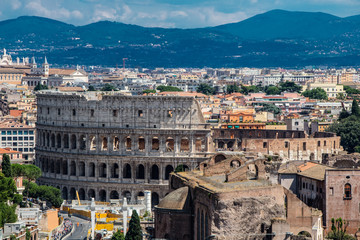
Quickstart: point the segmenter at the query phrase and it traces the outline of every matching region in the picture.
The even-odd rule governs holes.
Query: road
[[[90,221],[85,220],[77,217],[76,216],[72,216],[71,218],[70,216],[71,221],[72,221],[75,228],[75,230],[70,235],[65,238],[67,240],[81,240],[86,239],[88,232],[89,228],[90,230],[91,225]],[[62,216],[67,217],[68,217],[66,213]],[[79,221],[79,226],[77,226],[77,224]]]

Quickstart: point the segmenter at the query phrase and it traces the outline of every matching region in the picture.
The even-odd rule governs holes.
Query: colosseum
[[[168,184],[169,174],[177,167],[192,169],[196,168],[199,163],[207,159],[213,153],[210,127],[204,121],[199,104],[193,97],[163,96],[126,96],[114,93],[89,92],[85,93],[65,93],[47,90],[37,94],[38,113],[37,124],[36,163],[43,171],[43,176],[38,180],[40,184],[50,185],[61,189],[64,199],[75,199],[77,190],[81,199],[89,199],[93,197],[97,200],[104,201],[126,197],[130,201],[135,201],[138,196],[143,196],[146,189],[152,191],[152,203],[157,204],[169,191]]]

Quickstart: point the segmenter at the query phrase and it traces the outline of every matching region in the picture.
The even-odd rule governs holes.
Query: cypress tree
[[[354,98],[352,105],[352,111],[351,109],[352,115],[359,116],[360,116],[360,109],[358,104],[356,100]]]
[[[142,240],[142,232],[140,224],[140,219],[136,211],[137,210],[133,210],[131,219],[129,223],[129,230],[126,234],[125,240]]]
[[[2,173],[3,173],[5,177],[11,177],[12,175],[11,170],[11,166],[10,159],[9,155],[5,154],[3,154],[2,163]]]

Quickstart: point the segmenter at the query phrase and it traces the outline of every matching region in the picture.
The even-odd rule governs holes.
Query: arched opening
[[[89,162],[89,177],[95,177],[95,164],[91,162],[90,164]]]
[[[145,141],[144,137],[139,137],[138,143],[138,147],[139,151],[145,151]]]
[[[90,138],[90,150],[92,151],[96,150],[96,137],[94,136],[90,136],[89,140]]]
[[[132,146],[131,148],[132,142],[131,137],[129,136],[127,137],[126,137],[125,141],[125,145],[126,151],[131,151]]]
[[[298,236],[303,236],[307,238],[311,238],[312,237],[310,233],[306,231],[302,231],[298,233]]]
[[[68,175],[68,164],[66,160],[64,160],[62,164],[63,171],[63,175]]]
[[[139,179],[145,179],[145,169],[143,165],[141,164],[140,163],[137,167],[136,172],[136,178]]]
[[[85,200],[85,190],[82,188],[80,188],[78,192],[80,200]]]
[[[227,158],[222,154],[220,154],[218,155],[214,158],[215,163],[221,162],[223,160]]]
[[[183,152],[188,152],[190,149],[189,139],[187,138],[182,138],[180,144],[180,151]]]
[[[46,141],[47,145],[46,143],[47,147],[50,147],[50,135],[48,132],[46,135]]]
[[[76,198],[76,192],[75,188],[71,188],[70,191],[70,198],[71,200],[75,200]]]
[[[75,161],[72,161],[70,165],[70,175],[72,176],[76,176],[76,165]]]
[[[62,192],[62,198],[66,200],[68,199],[68,192],[67,187],[63,187]]]
[[[138,192],[137,196],[140,197],[144,197],[144,195],[145,197],[144,192],[140,191],[141,192]]]
[[[151,197],[151,203],[152,207],[153,207],[159,204],[159,196],[156,192],[152,192]]]
[[[169,165],[167,165],[165,169],[165,180],[168,180],[171,172],[175,171],[174,170],[173,166]]]
[[[85,163],[83,162],[79,162],[79,176],[85,176]]]
[[[57,134],[57,148],[61,148],[61,135],[59,134]]]
[[[159,169],[157,165],[155,163],[153,166],[152,164],[150,176],[152,180],[153,179],[158,180],[159,178]]]
[[[79,142],[80,150],[86,150],[86,137],[83,135],[81,135],[79,139]]]
[[[123,169],[123,178],[129,178],[127,179],[131,178],[131,168],[130,164],[125,164],[124,168]]]
[[[118,137],[114,137],[113,140],[113,151],[118,151],[119,149],[119,138]]]
[[[57,160],[56,163],[56,173],[59,174],[60,174],[61,170],[61,160]]]
[[[55,164],[54,160],[50,160],[50,173],[54,173],[55,171]]]
[[[130,203],[131,199],[131,193],[128,191],[124,191],[122,194],[123,199],[125,197],[126,198],[128,203]]]
[[[258,168],[256,164],[250,164],[248,165],[247,178],[250,180],[254,180],[258,179]]]
[[[157,151],[159,150],[159,146],[160,146],[158,137],[153,137],[152,140],[152,150]]]
[[[76,141],[76,136],[73,134],[71,137],[71,149],[76,149],[77,146]]]
[[[119,195],[117,191],[111,191],[110,194],[110,199],[119,199]]]
[[[174,150],[174,139],[170,137],[168,138],[167,138],[165,146],[166,146],[166,152],[173,152]]]
[[[225,144],[224,143],[223,141],[219,141],[218,144],[218,148],[223,149]]]
[[[228,149],[232,149],[234,144],[234,142],[233,141],[229,141],[227,144],[227,147]]]
[[[90,201],[93,197],[95,200],[95,190],[94,189],[90,189],[88,192],[88,197]]]
[[[205,150],[205,143],[204,139],[200,138],[196,138],[195,145],[195,150],[198,152],[204,152]]]
[[[106,191],[104,190],[100,190],[99,195],[99,200],[102,202],[106,202]]]
[[[44,131],[42,134],[42,140],[41,138],[42,146],[46,146],[46,141],[45,143],[46,136]]]
[[[350,199],[352,198],[351,185],[348,183],[346,183],[344,187],[344,198],[346,199]]]
[[[104,178],[108,177],[107,176],[106,171],[106,167],[107,167],[105,163],[100,163],[99,168],[99,177]]]
[[[113,164],[112,173],[111,177],[114,178],[119,178],[119,167],[117,163],[115,163]]]
[[[69,138],[68,134],[64,134],[63,140],[64,144],[64,148],[68,149],[69,147]]]
[[[108,141],[107,137],[103,137],[102,139],[102,143],[101,150],[103,151],[107,151],[108,149]]]
[[[51,147],[55,147],[55,134],[51,134]]]
[[[238,160],[233,160],[232,162],[231,160],[230,167],[233,168],[237,168],[241,166],[241,162]]]

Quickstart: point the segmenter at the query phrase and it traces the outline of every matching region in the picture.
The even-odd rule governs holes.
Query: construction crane
[[[78,191],[76,191],[76,195],[78,200],[79,206],[81,206],[81,204],[79,196]]]
[[[128,61],[128,58],[123,58],[123,70],[125,70],[125,63],[127,59]]]

